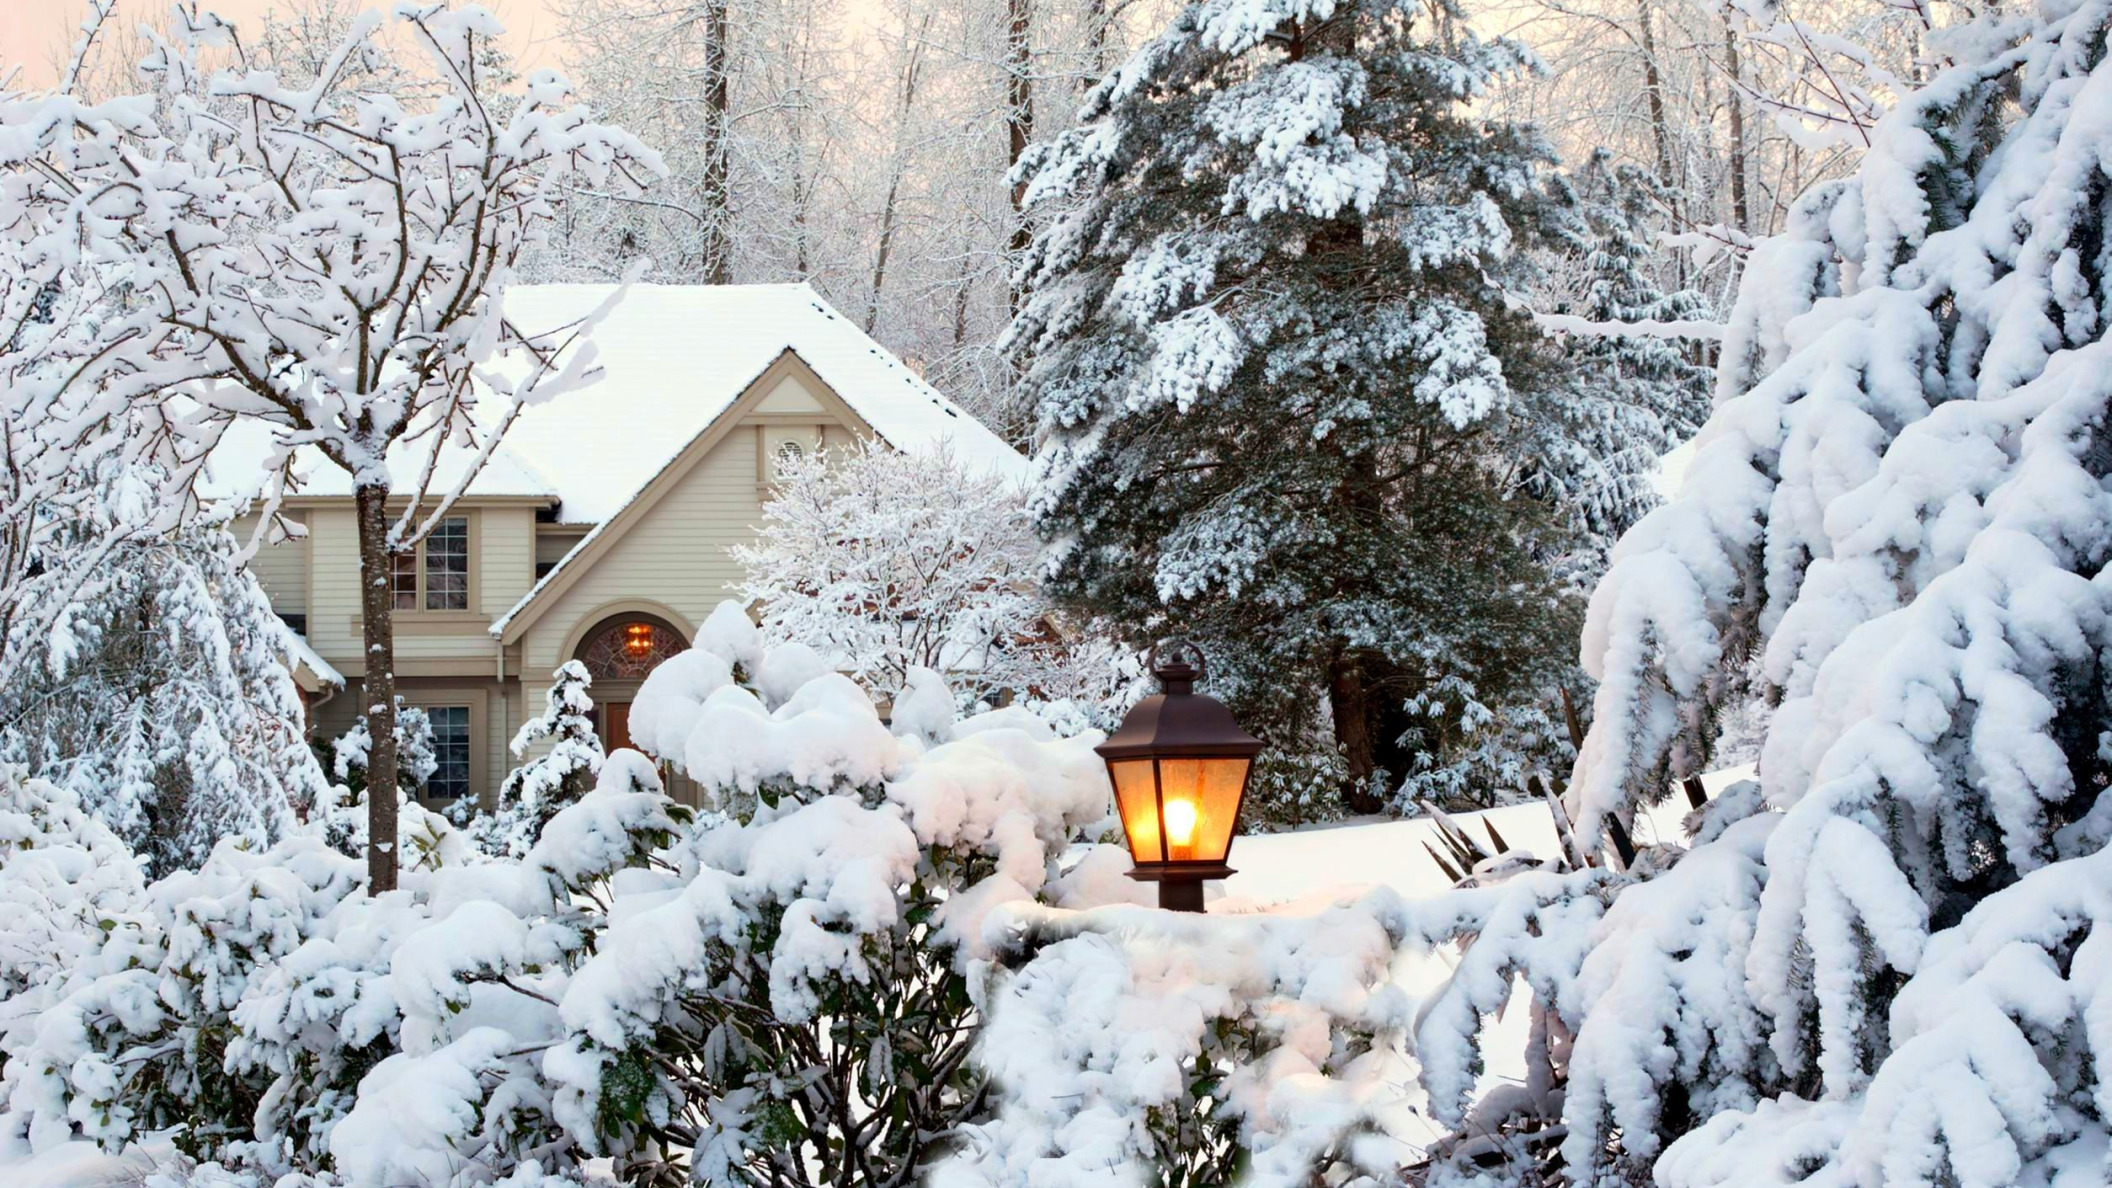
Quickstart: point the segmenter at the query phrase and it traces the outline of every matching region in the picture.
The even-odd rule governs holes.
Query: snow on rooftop
[[[346,682],[343,674],[314,650],[304,634],[288,632],[293,654],[291,658],[296,665],[305,666],[324,684],[342,689]]]
[[[523,413],[469,490],[482,495],[547,495],[559,499],[561,521],[598,524],[612,515],[731,404],[785,349],[791,349],[891,446],[915,452],[947,443],[962,465],[1023,480],[1028,462],[987,427],[939,393],[805,284],[634,286],[591,337],[604,375],[599,383]],[[611,293],[613,285],[539,285],[510,287],[504,297],[507,314],[524,332],[539,333],[557,329],[589,313]],[[251,484],[271,445],[267,433],[252,430],[231,437],[216,453],[208,493],[233,492]],[[304,494],[348,495],[349,477],[321,458],[303,458],[296,468],[310,476]],[[425,455],[415,449],[391,452],[392,473],[405,490],[413,483]],[[433,489],[447,491],[446,477],[459,478],[467,453],[454,451]],[[501,410],[487,406],[478,415],[493,418]]]
[[[239,421],[230,426],[213,449],[199,488],[208,499],[242,495],[256,490],[276,450],[273,430],[255,422]],[[502,441],[472,481],[466,494],[491,497],[506,496],[558,498],[560,489]],[[351,496],[351,475],[311,448],[298,454],[294,467],[301,495]],[[430,439],[397,443],[388,453],[393,488],[399,493],[411,491],[431,452]],[[470,450],[445,448],[427,490],[436,496],[456,489],[475,455]]]
[[[603,522],[726,409],[785,349],[791,349],[883,438],[898,449],[923,450],[947,442],[963,465],[1023,479],[1027,461],[984,425],[946,399],[805,284],[723,286],[634,286],[592,335],[605,376],[598,385],[522,416],[507,438],[507,446],[557,478],[563,502],[559,517],[570,522]],[[505,297],[509,315],[525,330],[553,329],[585,315],[607,298],[613,285],[547,285],[514,287]]]

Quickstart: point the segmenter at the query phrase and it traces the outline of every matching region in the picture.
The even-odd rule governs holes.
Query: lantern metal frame
[[[1160,907],[1170,910],[1203,912],[1203,882],[1236,874],[1227,862],[1238,833],[1238,816],[1251,783],[1254,760],[1265,744],[1242,729],[1227,708],[1214,698],[1193,692],[1193,685],[1204,676],[1205,664],[1200,650],[1187,639],[1164,640],[1152,650],[1150,663],[1162,690],[1132,708],[1115,734],[1095,748],[1107,766],[1134,866],[1128,875],[1137,881],[1159,883]],[[1169,848],[1163,761],[1225,759],[1245,759],[1221,853],[1208,859],[1172,859]],[[1128,816],[1121,814],[1117,763],[1152,760],[1153,807],[1160,857],[1154,860],[1139,854]]]

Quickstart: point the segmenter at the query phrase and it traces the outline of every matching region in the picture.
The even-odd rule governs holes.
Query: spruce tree
[[[549,819],[593,788],[606,757],[592,720],[591,677],[583,663],[573,659],[556,670],[547,693],[545,713],[524,723],[509,746],[517,760],[539,741],[552,740],[549,750],[510,772],[501,787],[498,806],[488,812],[475,798],[465,798],[448,807],[448,817],[465,828],[475,845],[489,854],[521,857],[532,848]]]
[[[326,783],[303,735],[304,710],[287,666],[293,642],[226,532],[210,522],[159,528],[157,475],[111,466],[85,481],[92,493],[75,504],[76,514],[43,536],[33,559],[36,574],[17,591],[19,614],[4,648],[12,662],[0,666],[0,762],[67,789],[160,873],[200,864],[221,838],[240,837],[262,850],[322,794]]]
[[[1575,581],[1596,582],[1613,542],[1660,501],[1655,486],[1662,456],[1694,434],[1708,413],[1713,374],[1697,342],[1675,337],[1684,326],[1709,320],[1707,304],[1697,292],[1665,289],[1651,272],[1659,254],[1652,238],[1670,201],[1659,179],[1633,166],[1618,165],[1604,149],[1594,152],[1577,173],[1550,179],[1549,191],[1570,215],[1554,236],[1561,244],[1536,286],[1534,306],[1556,316],[1547,320],[1561,332],[1562,384],[1551,391],[1553,416],[1533,423],[1536,432],[1528,449],[1527,489],[1561,507],[1578,535],[1567,572]]]
[[[1280,746],[1315,737],[1323,703],[1347,766],[1351,808],[1378,808],[1380,780],[1445,758],[1410,754],[1402,739],[1463,736],[1460,724],[1536,695],[1567,662],[1576,614],[1548,560],[1568,553],[1570,528],[1547,502],[1516,498],[1529,474],[1521,453],[1549,431],[1561,382],[1552,347],[1505,290],[1526,277],[1521,253],[1570,218],[1536,179],[1548,151],[1531,129],[1478,119],[1474,101],[1526,58],[1513,42],[1475,38],[1449,2],[1294,0],[1269,6],[1202,0],[1087,96],[1081,126],[1030,152],[1020,165],[1029,200],[1046,217],[1021,266],[1026,299],[1006,338],[1038,409],[1038,523],[1057,548],[1051,591],[1146,636],[1178,628],[1201,640],[1214,662],[1215,690]]]

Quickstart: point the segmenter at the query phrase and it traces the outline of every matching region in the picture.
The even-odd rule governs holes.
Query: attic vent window
[[[786,439],[777,446],[775,471],[776,477],[783,478],[796,471],[803,461],[805,454],[798,442]]]

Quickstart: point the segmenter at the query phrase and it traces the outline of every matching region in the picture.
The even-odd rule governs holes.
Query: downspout
[[[494,637],[495,653],[495,671],[498,688],[498,740],[509,740],[512,736],[509,711],[509,700],[505,690],[506,674],[503,637]],[[486,804],[487,808],[496,809],[495,799]],[[479,790],[480,797],[485,795],[484,790]]]

